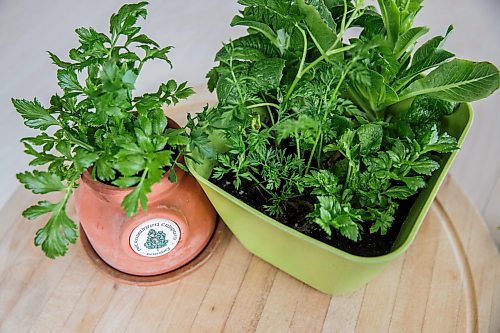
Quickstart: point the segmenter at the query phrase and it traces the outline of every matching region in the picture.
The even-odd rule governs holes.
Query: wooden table
[[[20,217],[20,212],[39,198],[22,189],[18,190],[0,213],[0,332],[182,332],[355,332],[500,332],[500,257],[482,218],[452,178],[447,178],[419,233],[418,237],[407,253],[390,265],[373,281],[353,294],[340,297],[330,297],[307,286],[250,254],[229,232],[221,241],[210,258],[197,270],[174,282],[154,287],[140,287],[118,283],[98,270],[89,260],[80,243],[72,247],[65,257],[55,260],[46,259],[40,249],[33,246],[32,237],[43,221],[29,222]]]

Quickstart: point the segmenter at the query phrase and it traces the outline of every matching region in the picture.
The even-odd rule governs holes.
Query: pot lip
[[[126,188],[121,188],[117,186],[107,184],[99,180],[94,180],[91,174],[92,168],[89,168],[83,172],[81,176],[82,181],[86,183],[89,186],[95,191],[101,193],[121,195],[126,195],[133,191],[137,186],[133,186]],[[177,182],[172,183],[168,178],[171,171],[170,170],[164,174],[160,182],[156,183],[152,185],[154,191],[154,187],[161,186],[163,191],[168,190],[174,187],[180,181],[184,178],[185,172],[176,166],[174,167],[177,177]],[[180,161],[185,160],[181,156]]]
[[[187,166],[194,177],[200,182],[214,190],[220,195],[242,208],[250,212],[269,224],[291,235],[320,248],[326,251],[350,261],[365,264],[377,264],[386,263],[394,259],[405,252],[413,242],[422,223],[435,198],[440,187],[453,161],[458,153],[458,149],[450,154],[445,164],[441,165],[438,177],[424,205],[418,214],[415,222],[405,240],[396,248],[384,255],[372,257],[365,257],[352,254],[327,244],[285,225],[266,215],[233,196],[199,174],[193,166],[191,160],[187,161]],[[470,103],[460,103],[466,107],[468,119],[458,139],[458,146],[461,147],[465,138],[470,130],[474,116],[474,112]]]

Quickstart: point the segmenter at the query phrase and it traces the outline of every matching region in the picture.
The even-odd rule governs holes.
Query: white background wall
[[[25,168],[29,158],[22,153],[22,145],[18,143],[19,139],[30,134],[29,130],[23,127],[21,120],[10,104],[10,97],[31,99],[36,96],[44,103],[58,90],[54,67],[44,51],[49,50],[63,57],[69,49],[76,46],[77,40],[73,30],[81,26],[92,26],[98,30],[107,30],[109,15],[117,10],[123,1],[81,0],[0,0],[0,201],[1,208],[18,185],[14,175]],[[152,90],[161,82],[172,77],[178,80],[188,80],[192,86],[205,85],[205,73],[213,66],[213,57],[223,41],[238,36],[241,30],[229,27],[229,22],[238,9],[236,0],[151,0],[148,19],[143,25],[143,31],[162,45],[171,44],[176,47],[171,54],[174,65],[173,71],[156,64],[148,64],[137,88],[142,91]],[[500,224],[500,109],[500,92],[486,100],[475,103],[476,117],[470,136],[451,171],[485,217],[498,244],[500,244],[500,230],[495,230]],[[500,18],[500,0],[426,0],[417,23],[431,27],[431,35],[443,34],[449,24],[454,23],[455,29],[447,44],[447,48],[461,58],[490,61],[500,65],[500,30],[497,25]]]

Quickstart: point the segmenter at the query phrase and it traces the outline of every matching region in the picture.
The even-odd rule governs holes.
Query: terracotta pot
[[[144,276],[162,274],[176,269],[184,265],[196,257],[208,243],[213,233],[216,222],[216,212],[195,178],[176,167],[177,183],[170,183],[167,173],[160,183],[153,185],[152,191],[148,196],[148,211],[140,210],[138,214],[130,218],[126,215],[120,205],[124,198],[133,189],[122,189],[93,180],[89,171],[85,171],[75,192],[75,204],[79,220],[90,242],[97,253],[106,263],[116,269],[129,274]]]

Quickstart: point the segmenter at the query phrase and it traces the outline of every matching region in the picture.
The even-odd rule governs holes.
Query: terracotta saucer
[[[211,239],[205,249],[193,260],[187,264],[173,271],[158,275],[150,276],[138,276],[125,273],[117,270],[107,264],[100,258],[91,245],[81,225],[79,226],[80,238],[83,248],[88,257],[98,270],[115,280],[122,283],[139,286],[152,286],[170,283],[175,281],[193,272],[206,262],[229,234],[228,230],[224,223],[219,219]]]

